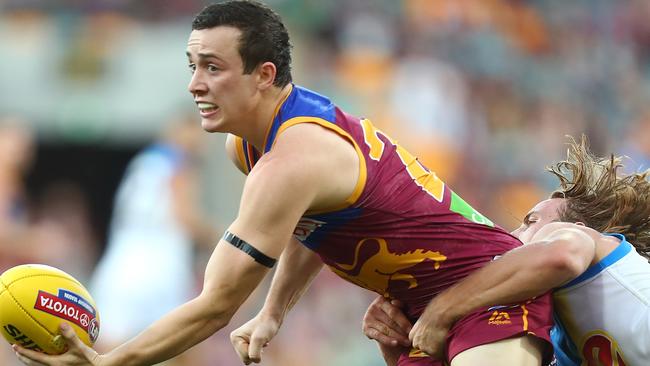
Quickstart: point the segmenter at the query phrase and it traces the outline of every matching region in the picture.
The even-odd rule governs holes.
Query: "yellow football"
[[[50,266],[34,264],[27,264],[14,267],[4,272],[0,277],[0,332],[9,343],[21,345],[22,347],[50,354],[59,354],[65,351],[65,342],[59,334],[59,325],[63,322],[69,323],[83,342],[92,347],[96,341],[99,333],[99,315],[93,299],[81,283],[65,272]]]

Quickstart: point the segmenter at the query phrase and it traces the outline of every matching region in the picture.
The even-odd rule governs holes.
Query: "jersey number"
[[[586,366],[626,366],[616,344],[612,340],[605,336],[600,334],[596,334],[588,338],[585,343],[582,350],[582,355],[586,362]]]
[[[379,161],[383,153],[386,144],[379,138],[380,133],[395,146],[397,153],[410,176],[414,181],[420,187],[439,202],[442,202],[444,195],[444,182],[437,177],[434,173],[429,171],[410,153],[385,134],[379,130],[367,119],[362,119],[361,123],[363,130],[365,143],[370,148],[369,157],[375,161]]]

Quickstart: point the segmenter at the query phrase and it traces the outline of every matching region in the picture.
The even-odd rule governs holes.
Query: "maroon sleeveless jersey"
[[[389,137],[373,126],[369,120],[357,118],[344,113],[327,98],[304,88],[293,86],[291,92],[278,110],[266,137],[265,151],[260,153],[244,140],[237,140],[240,161],[249,171],[261,155],[271,150],[276,137],[289,127],[299,123],[315,123],[338,133],[355,147],[360,160],[360,174],[355,191],[339,209],[329,212],[308,212],[299,223],[294,234],[305,245],[319,254],[324,262],[339,276],[357,285],[403,302],[410,317],[416,319],[433,296],[505,252],[521,245],[519,241],[472,208],[413,156]]]

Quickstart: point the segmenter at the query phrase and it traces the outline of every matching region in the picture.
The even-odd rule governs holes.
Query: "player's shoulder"
[[[319,168],[335,163],[339,157],[354,150],[348,141],[334,131],[314,123],[300,123],[286,129],[282,134],[278,135],[269,154],[273,156],[287,159],[302,164],[316,165],[313,168]]]
[[[228,157],[235,166],[244,174],[248,174],[250,170],[249,167],[250,163],[246,161],[251,159],[246,157],[247,153],[243,150],[245,150],[244,140],[240,137],[232,134],[227,134],[225,144],[225,150]]]
[[[320,181],[327,181],[334,171],[339,173],[356,166],[358,162],[353,147],[345,140],[335,133],[316,124],[308,123],[301,123],[286,129],[275,140],[270,150],[262,156],[251,173],[270,175],[278,175],[288,178],[301,180],[318,185]]]

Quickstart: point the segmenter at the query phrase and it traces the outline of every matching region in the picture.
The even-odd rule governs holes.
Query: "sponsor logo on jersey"
[[[96,316],[96,312],[89,302],[79,295],[66,290],[60,289],[58,295],[54,295],[43,291],[39,291],[34,308],[73,323],[80,327],[89,334],[91,341],[95,342],[99,332],[99,325]]]
[[[294,230],[294,235],[297,239],[301,241],[305,241],[310,234],[312,233],[318,228],[326,224],[326,222],[321,221],[303,217],[300,220]]]
[[[488,321],[488,324],[495,325],[507,325],[512,323],[509,314],[505,312],[494,311]]]

